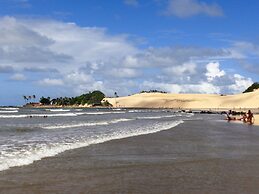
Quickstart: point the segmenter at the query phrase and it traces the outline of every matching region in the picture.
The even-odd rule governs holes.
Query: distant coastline
[[[231,109],[236,110],[244,110],[248,109],[259,110],[259,104],[257,103],[259,100],[259,90],[253,92],[231,95],[207,94],[184,94],[146,93],[135,94],[130,96],[113,98],[103,98],[107,101],[114,107],[141,108],[165,108],[180,109],[205,110],[209,109],[216,110],[227,110]]]
[[[259,99],[259,90],[255,90],[257,91],[246,93],[230,95],[208,94],[177,94],[152,92],[135,94],[134,95],[119,97],[105,97],[104,95],[98,98],[98,100],[94,100],[82,103],[68,104],[54,104],[51,99],[47,104],[38,102],[28,103],[24,105],[24,107],[37,108],[147,108],[164,109],[205,110],[246,110],[251,109],[259,112],[259,104],[257,103]]]

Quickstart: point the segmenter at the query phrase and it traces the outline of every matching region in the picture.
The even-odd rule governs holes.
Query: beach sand
[[[259,114],[254,114],[254,125],[255,125],[259,126]]]
[[[259,111],[259,90],[249,93],[230,95],[206,94],[175,94],[153,93],[145,93],[137,94],[129,96],[116,98],[105,98],[115,107],[122,107],[155,108],[165,108],[188,109],[195,109],[199,110],[203,109],[226,110],[232,109],[233,110],[240,110],[255,109],[255,111]]]
[[[67,151],[54,157],[46,158],[27,166],[17,167],[4,171],[0,172],[0,193],[24,193],[28,194],[33,193],[146,193],[213,193],[217,194],[222,193],[231,193],[235,194],[242,193],[258,193],[259,187],[259,127],[250,125],[243,125],[233,122],[228,123],[219,116],[211,116],[209,120],[200,120],[202,116],[200,115],[195,117],[195,121],[188,121],[172,129],[152,134],[139,136],[117,140],[78,149]]]

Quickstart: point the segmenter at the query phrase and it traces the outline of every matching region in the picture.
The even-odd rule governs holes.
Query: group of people
[[[232,120],[238,120],[242,121],[246,123],[253,124],[254,122],[254,117],[252,111],[251,113],[251,109],[250,111],[249,109],[247,113],[241,113],[242,117],[238,118],[237,118],[233,116],[230,116],[234,114],[233,113],[230,109],[229,112],[227,114],[227,120],[231,121]]]

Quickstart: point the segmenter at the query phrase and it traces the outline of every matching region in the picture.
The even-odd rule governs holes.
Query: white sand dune
[[[259,109],[259,90],[252,92],[243,94],[229,95],[223,96],[215,94],[174,94],[152,93],[145,93],[137,94],[125,97],[113,98],[106,98],[114,107],[149,108],[169,108],[192,109],[250,109],[248,108],[255,109]]]
[[[251,109],[255,112],[259,113],[259,90],[255,90],[257,91],[242,94],[230,95],[223,96],[215,94],[174,94],[152,93],[145,93],[137,94],[125,97],[111,98],[104,99],[108,101],[115,107],[141,108],[167,108],[200,110],[202,109],[225,110],[230,110],[228,109],[237,110],[244,110]],[[255,115],[255,124],[259,125],[259,115]]]

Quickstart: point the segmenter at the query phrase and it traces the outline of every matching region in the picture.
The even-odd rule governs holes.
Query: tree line
[[[101,101],[105,98],[105,94],[100,91],[96,90],[98,91],[95,91],[80,95],[81,96],[71,97],[61,97],[52,99],[49,97],[41,97],[40,99],[40,103],[44,105],[53,105],[62,106],[81,105],[86,105],[84,104],[95,106],[111,106],[111,104],[107,101],[103,102]]]

